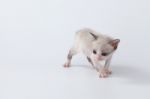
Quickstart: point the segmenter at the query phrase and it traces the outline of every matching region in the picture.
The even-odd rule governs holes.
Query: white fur
[[[86,55],[86,56],[91,57],[92,53],[93,47],[101,47],[101,45],[106,43],[111,40],[112,40],[112,38],[105,35],[103,35],[99,33],[97,33],[97,32],[93,30],[88,28],[83,28],[85,29],[82,29],[76,32],[75,38],[75,42],[73,46],[73,48],[75,48],[77,52],[77,53],[82,52]],[[94,41],[95,41],[91,34],[90,33],[90,32],[96,35],[98,35],[98,41],[97,39],[95,43]],[[99,46],[96,45],[99,44]]]
[[[67,62],[64,65],[64,67],[69,67],[71,63],[72,56],[78,53],[82,52],[85,56],[91,60],[91,62],[89,61],[95,69],[96,68],[100,73],[100,77],[106,77],[112,72],[108,70],[108,68],[110,64],[111,59],[114,52],[115,51],[113,46],[110,45],[109,42],[114,40],[114,39],[110,37],[97,32],[93,30],[88,28],[83,28],[85,29],[82,29],[76,32],[75,36],[75,40],[73,46],[70,50],[68,56]],[[102,54],[102,51],[112,52],[107,56],[103,56]],[[99,63],[99,61],[103,61],[102,60],[106,61],[104,66],[102,67]],[[97,52],[95,55],[93,52],[94,48]],[[120,40],[118,38],[117,44],[118,44]],[[92,36],[94,35],[96,35],[97,38],[93,38],[96,36]],[[91,36],[91,33],[94,34],[92,35]]]

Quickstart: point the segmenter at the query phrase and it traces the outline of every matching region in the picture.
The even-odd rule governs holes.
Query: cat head
[[[91,35],[96,39],[93,41],[92,52],[92,56],[95,60],[99,61],[97,60],[105,60],[111,56],[116,50],[118,47],[118,45],[120,41],[119,39],[114,39],[106,38],[104,37],[103,39],[99,39],[97,38],[99,37],[94,34]]]

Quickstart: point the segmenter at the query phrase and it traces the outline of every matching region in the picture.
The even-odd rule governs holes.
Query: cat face
[[[97,61],[101,60],[105,60],[110,57],[117,48],[120,41],[119,39],[113,39],[115,40],[111,40],[107,42],[104,42],[100,41],[102,42],[95,41],[93,44],[92,57],[95,58],[93,59]]]

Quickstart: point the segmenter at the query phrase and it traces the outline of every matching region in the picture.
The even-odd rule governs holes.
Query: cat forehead
[[[109,51],[109,52],[113,50],[113,47],[107,42],[103,43],[95,43],[93,47],[95,47],[93,48],[99,50],[104,51]]]
[[[111,45],[107,43],[107,44],[102,45],[101,48],[102,51],[110,52],[114,50],[114,49]]]
[[[98,50],[108,52],[110,52],[114,50],[113,46],[109,43],[111,40],[110,38],[101,38],[97,39],[97,40],[93,42],[93,47]]]
[[[109,42],[103,39],[99,39],[95,41],[92,43],[96,46],[100,46],[99,47],[103,46],[103,45],[108,43]]]

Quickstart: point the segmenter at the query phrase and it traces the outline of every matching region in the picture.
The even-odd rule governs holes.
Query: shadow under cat
[[[124,80],[124,83],[137,84],[141,84],[150,85],[150,72],[145,71],[143,70],[139,70],[141,69],[134,67],[136,66],[131,66],[117,65],[113,65],[109,68],[112,70],[112,75],[108,77],[109,79],[109,77],[112,78],[120,78]],[[88,69],[95,70],[91,67],[93,66],[87,65],[73,65],[70,67],[80,67]],[[107,79],[106,77],[105,79]]]
[[[145,71],[135,67],[136,66],[127,66],[119,65],[115,65],[113,66],[112,67],[113,75],[111,76],[116,77],[117,77],[125,79],[125,80],[127,83],[140,84],[150,85],[150,72]]]

